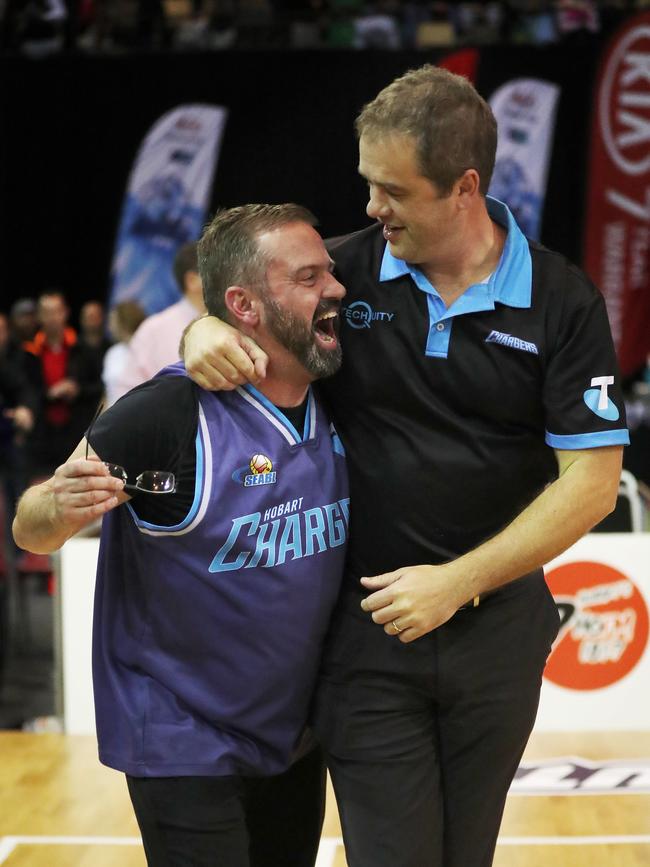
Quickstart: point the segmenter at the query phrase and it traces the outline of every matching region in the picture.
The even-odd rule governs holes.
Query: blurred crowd
[[[8,312],[0,312],[0,512],[4,512],[5,526],[0,536],[0,564],[12,556],[10,529],[15,503],[27,485],[49,476],[75,449],[100,407],[109,405],[130,389],[153,376],[159,369],[178,360],[178,348],[184,327],[205,311],[194,242],[179,247],[174,262],[174,272],[179,290],[179,301],[164,310],[147,317],[138,303],[128,300],[115,304],[107,318],[103,304],[96,300],[88,300],[80,307],[77,327],[72,326],[70,309],[63,293],[56,289],[47,290],[37,298],[22,298],[15,301]]]
[[[291,48],[408,49],[500,43],[545,44],[570,39],[587,39],[606,31],[628,15],[650,5],[650,0],[484,0],[480,2],[433,2],[426,0],[237,0],[2,0],[2,52],[38,57],[60,52],[116,53],[147,50],[220,50],[236,48]]]

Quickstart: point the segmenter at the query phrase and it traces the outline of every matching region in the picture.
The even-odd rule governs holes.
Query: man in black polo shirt
[[[540,568],[603,518],[616,504],[622,446],[628,442],[619,378],[603,298],[585,276],[559,255],[525,239],[505,205],[486,196],[496,150],[496,123],[488,106],[465,79],[429,65],[398,78],[363,109],[356,123],[360,142],[359,171],[369,184],[368,214],[378,224],[328,244],[347,293],[342,330],[344,362],[339,374],[322,384],[347,451],[353,514],[346,580],[331,634],[315,705],[315,723],[326,748],[341,815],[348,864],[353,867],[483,867],[491,865],[506,795],[534,722],[544,664],[558,629],[558,613]],[[186,347],[186,363],[201,385],[224,388],[264,372],[265,358],[256,348],[207,319],[194,325]]]

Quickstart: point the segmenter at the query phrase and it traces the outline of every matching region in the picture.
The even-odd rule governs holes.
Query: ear
[[[233,318],[233,323],[240,323],[252,327],[256,326],[259,322],[260,317],[259,310],[259,300],[256,295],[246,288],[239,286],[229,286],[224,293],[224,301],[227,308]]]
[[[474,200],[477,195],[480,195],[480,180],[478,172],[474,169],[467,169],[456,183],[457,192],[459,203],[462,207],[468,207]]]

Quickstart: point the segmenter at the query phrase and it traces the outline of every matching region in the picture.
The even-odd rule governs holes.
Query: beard
[[[292,353],[307,371],[317,379],[328,377],[337,372],[341,365],[342,359],[341,345],[338,341],[335,347],[328,350],[318,345],[314,332],[314,325],[310,326],[291,312],[283,309],[272,299],[265,297],[263,302],[267,316],[267,323],[269,330],[282,346]],[[319,304],[314,316],[314,323],[317,317],[333,309],[338,310],[338,306],[327,302]]]

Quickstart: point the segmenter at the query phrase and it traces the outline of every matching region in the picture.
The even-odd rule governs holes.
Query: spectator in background
[[[14,341],[21,345],[33,340],[38,329],[37,306],[35,301],[31,298],[20,298],[12,306],[10,312],[10,324],[12,337]]]
[[[561,38],[565,42],[569,40],[577,45],[583,44],[599,32],[600,26],[598,11],[596,4],[591,0],[556,0],[557,28]]]
[[[402,47],[402,39],[396,15],[398,10],[392,0],[379,0],[379,2],[368,3],[363,13],[355,19],[355,47],[361,49],[397,49]]]
[[[32,429],[38,410],[38,393],[28,372],[30,362],[34,361],[11,336],[8,317],[0,312],[0,478],[1,492],[4,498],[4,509],[5,525],[2,529],[3,535],[0,544],[3,548],[6,562],[13,559],[14,545],[10,530],[17,501],[27,485],[28,480],[25,447],[26,438]]]
[[[103,305],[98,301],[92,300],[84,303],[80,311],[79,318],[79,343],[98,350],[105,346],[104,351],[107,349],[109,344],[105,333],[105,318]]]
[[[38,301],[38,316],[41,326],[33,340],[24,347],[39,360],[44,392],[44,407],[30,441],[30,469],[33,476],[50,475],[57,466],[68,457],[79,438],[80,431],[74,422],[73,409],[80,391],[76,371],[76,332],[68,324],[69,310],[63,294],[57,291],[50,291],[41,295]]]
[[[80,311],[79,322],[80,328],[76,351],[75,369],[79,385],[79,392],[76,410],[79,425],[84,429],[90,422],[104,393],[102,374],[104,357],[111,345],[105,329],[105,317],[103,305],[98,301],[92,300],[83,304]]]
[[[64,46],[64,38],[63,27],[68,14],[66,4],[61,0],[27,0],[22,7],[17,19],[18,40],[22,51],[28,56],[34,58],[41,58],[61,51]]]
[[[555,43],[558,39],[558,35],[555,16],[552,3],[541,0],[537,0],[523,17],[524,22],[526,29],[526,40],[539,45]]]
[[[126,301],[117,304],[109,313],[109,330],[115,342],[108,350],[104,357],[102,374],[105,396],[105,407],[111,406],[117,399],[119,395],[117,391],[117,385],[129,358],[129,343],[134,334],[145,318],[145,314],[142,308],[136,301]]]
[[[3,403],[2,418],[11,420],[11,424],[18,429],[29,432],[33,426],[34,419],[38,410],[38,367],[33,356],[25,351],[12,335],[8,318],[4,313],[0,313],[0,374],[2,378],[2,393]]]
[[[148,317],[137,330],[130,343],[128,362],[124,365],[122,373],[115,385],[115,399],[141,383],[151,378],[162,368],[179,360],[178,348],[183,331],[189,323],[205,312],[202,283],[198,271],[196,242],[184,244],[177,252],[173,267],[175,277],[182,295],[181,299],[175,304],[158,313]]]

